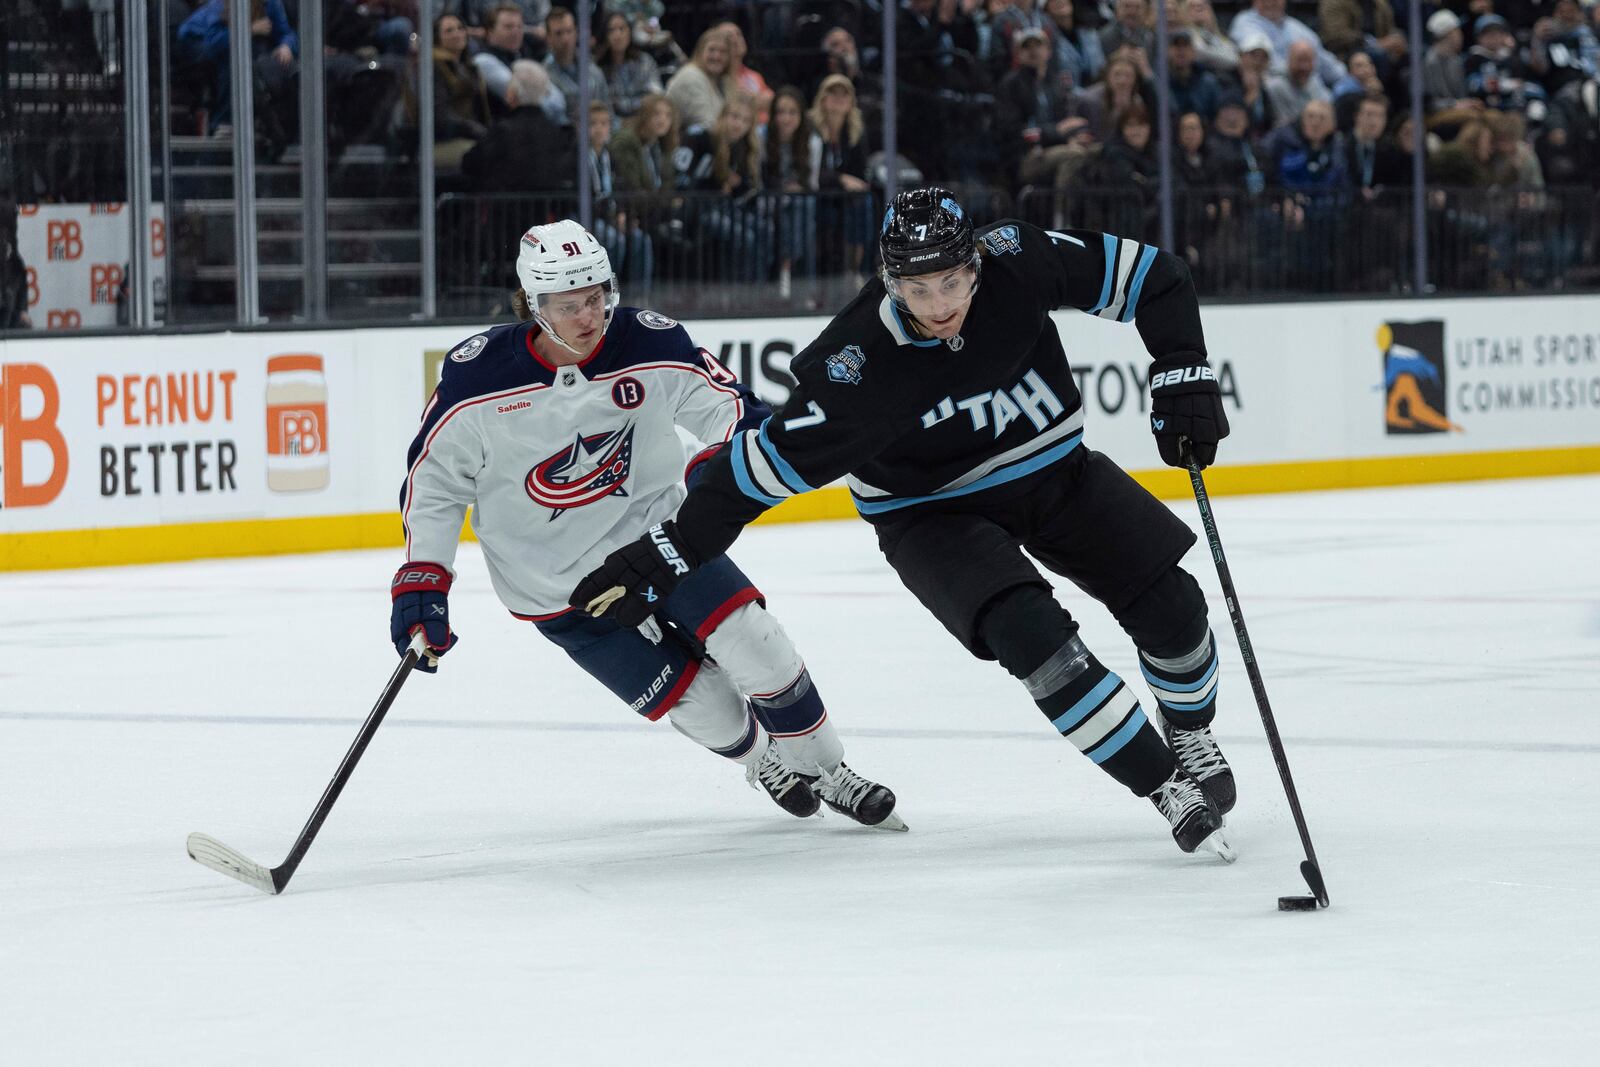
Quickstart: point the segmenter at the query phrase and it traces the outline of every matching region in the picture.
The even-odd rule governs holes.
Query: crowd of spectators
[[[325,0],[331,136],[338,142],[383,142],[405,157],[417,143],[417,18],[432,11],[433,153],[441,192],[573,197],[580,153],[587,153],[599,227],[614,237],[626,275],[646,280],[669,258],[693,253],[707,275],[773,282],[786,297],[803,277],[869,270],[874,201],[884,169],[994,192],[1015,211],[1043,224],[1098,226],[1157,240],[1161,188],[1155,0],[898,0],[898,160],[882,160],[882,0],[701,0],[668,9],[660,0],[595,0],[590,41],[579,41],[572,6],[557,0]],[[1165,72],[1179,241],[1203,281],[1242,290],[1266,277],[1287,288],[1325,288],[1342,266],[1329,248],[1366,248],[1351,229],[1388,235],[1379,270],[1401,282],[1413,157],[1409,72],[1420,62],[1425,86],[1424,169],[1443,238],[1488,254],[1487,282],[1502,282],[1519,253],[1505,227],[1554,219],[1547,187],[1594,186],[1600,178],[1600,5],[1586,0],[1446,0],[1424,4],[1424,55],[1411,55],[1408,5],[1385,0],[1216,1],[1166,0]],[[258,119],[294,138],[298,0],[251,0]],[[198,70],[207,133],[226,134],[230,125],[226,0],[174,0],[176,56]],[[1567,233],[1552,242],[1539,284],[1550,284],[1591,234]],[[1236,271],[1239,262],[1266,264],[1269,274]],[[591,111],[577,115],[582,83]]]
[[[1209,0],[1173,0],[1167,7],[1166,75],[1173,159],[1175,237],[1205,282],[1245,289],[1264,278],[1294,290],[1401,282],[1409,232],[1414,143],[1410,121],[1410,5],[1391,6],[1390,0],[1319,0],[1288,11],[1285,0],[1254,0],[1222,22]],[[1575,0],[1449,0],[1424,5],[1425,173],[1438,242],[1475,265],[1439,283],[1558,286],[1582,244],[1595,242],[1593,190],[1600,181],[1600,43],[1600,7]],[[953,35],[963,20],[990,25],[988,71],[997,72],[994,134],[1002,147],[996,180],[1031,207],[1029,217],[1059,225],[1084,224],[1159,237],[1155,11],[1147,0],[1117,0],[1109,5],[1061,0],[992,0],[969,13],[958,3],[947,20]],[[1586,186],[1576,199],[1558,197],[1551,186]],[[1541,243],[1543,251],[1529,258],[1518,246]],[[1369,276],[1352,280],[1338,275],[1357,268]]]

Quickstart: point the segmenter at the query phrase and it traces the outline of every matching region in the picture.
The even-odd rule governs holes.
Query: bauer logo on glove
[[[1159,357],[1152,362],[1150,383],[1151,395],[1150,423],[1163,462],[1173,467],[1188,467],[1180,443],[1188,438],[1194,460],[1202,470],[1215,461],[1218,442],[1230,432],[1216,375],[1209,365],[1198,353]]]

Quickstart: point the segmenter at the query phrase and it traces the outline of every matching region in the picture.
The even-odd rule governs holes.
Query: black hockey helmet
[[[971,221],[952,193],[940,187],[931,186],[904,191],[898,194],[886,212],[881,229],[879,245],[884,274],[891,279],[934,273],[966,265],[975,258],[975,239]]]

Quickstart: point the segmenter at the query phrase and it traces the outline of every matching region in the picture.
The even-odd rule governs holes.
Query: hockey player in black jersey
[[[1050,232],[1013,220],[976,233],[955,197],[939,188],[900,193],[885,216],[880,239],[883,269],[794,361],[797,389],[783,409],[732,439],[671,519],[612,554],[573,591],[571,604],[631,626],[681,580],[681,570],[724,553],[746,523],[781,500],[845,476],[859,513],[876,528],[882,550],[907,587],[969,651],[1010,671],[1060,733],[1118,782],[1156,804],[1185,853],[1203,845],[1231,860],[1221,825],[1235,797],[1233,776],[1212,735],[1218,664],[1202,592],[1178,562],[1196,540],[1191,530],[1107,457],[1084,446],[1082,401],[1050,312],[1066,307],[1136,326],[1151,356],[1151,426],[1164,462],[1182,467],[1184,441],[1202,466],[1210,464],[1229,426],[1207,356],[1194,288],[1183,260],[1137,241],[1088,231]],[[1142,672],[1156,700],[1160,730],[1148,720],[1134,693],[1081,642],[1077,625],[1022,549],[1105,605],[1138,647]]]

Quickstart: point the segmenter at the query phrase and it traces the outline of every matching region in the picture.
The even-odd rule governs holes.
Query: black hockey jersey
[[[706,558],[725,550],[745,523],[785,498],[846,476],[857,510],[870,522],[902,514],[905,510],[983,494],[1010,497],[1025,493],[1083,440],[1084,418],[1080,394],[1050,312],[1068,307],[1137,327],[1151,356],[1206,357],[1196,293],[1183,260],[1138,241],[1090,231],[1048,231],[1009,219],[979,232],[982,278],[959,335],[946,341],[923,339],[910,328],[878,279],[873,279],[790,365],[799,384],[786,405],[755,428],[735,436],[679,510],[678,527],[691,548]]]

